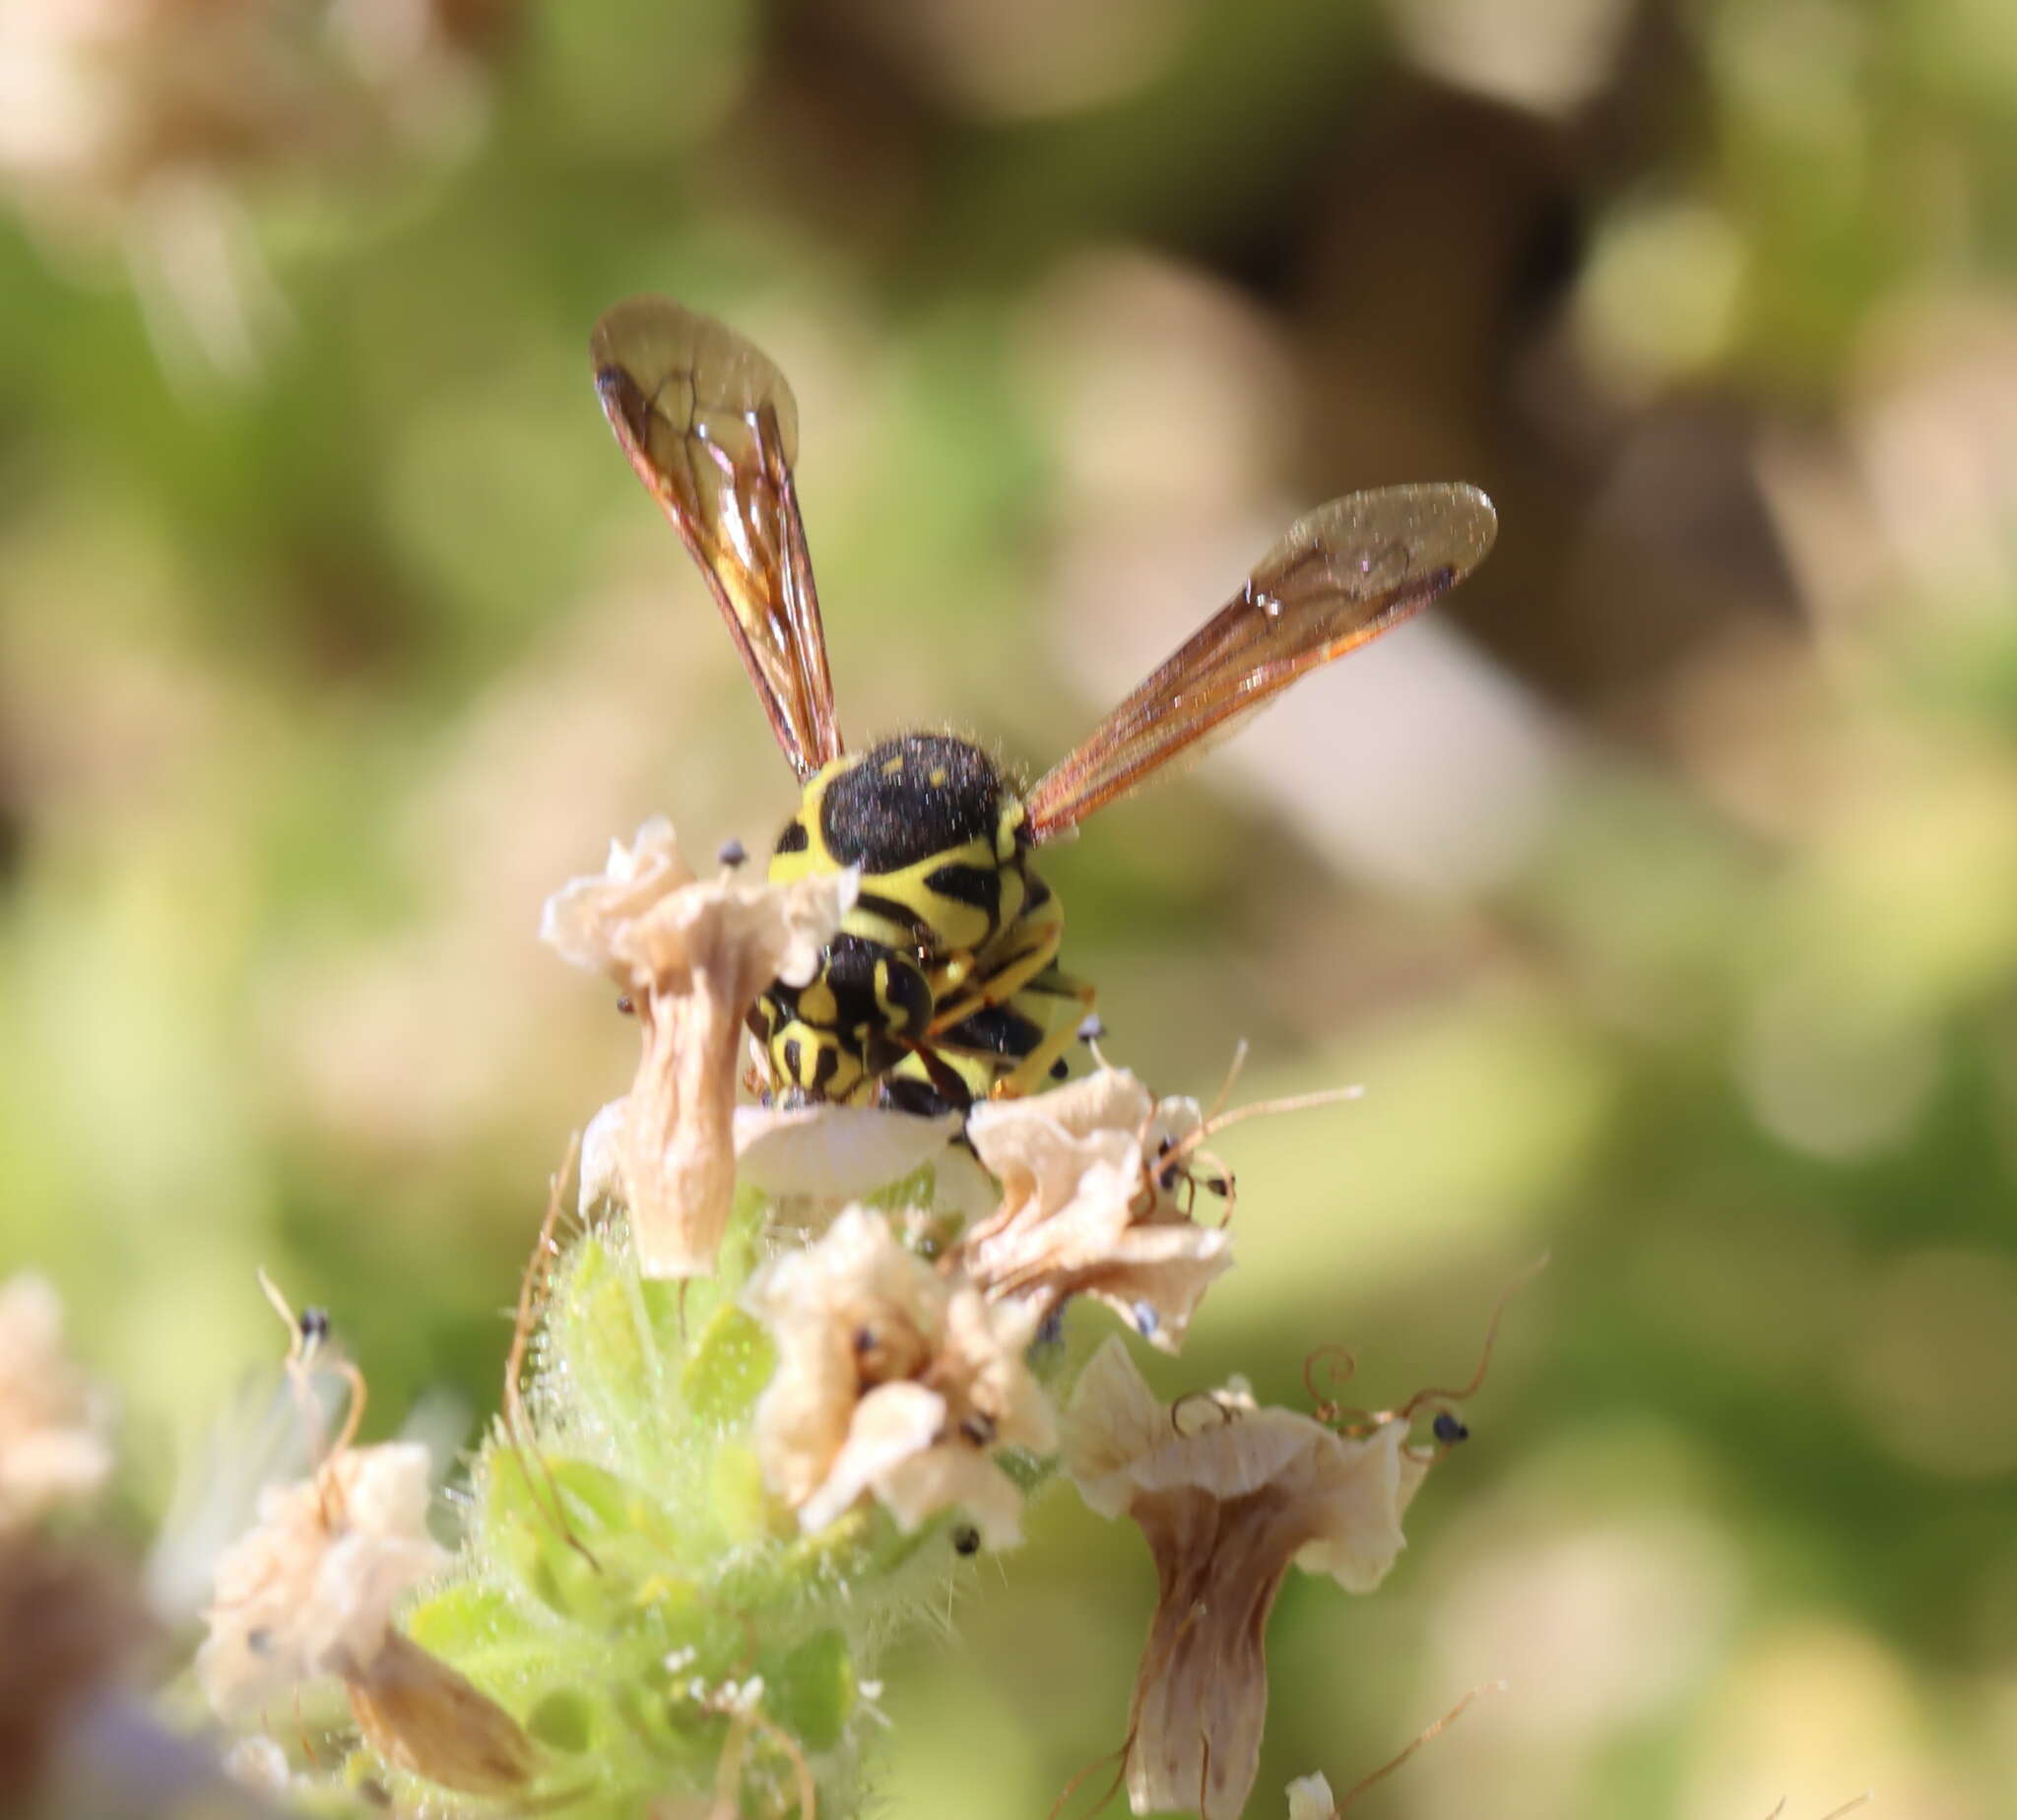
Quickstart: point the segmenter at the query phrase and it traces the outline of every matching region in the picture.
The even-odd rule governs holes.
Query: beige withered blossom
[[[1022,1361],[1034,1325],[1025,1313],[990,1307],[971,1284],[937,1269],[899,1244],[885,1215],[855,1206],[842,1212],[817,1242],[768,1263],[748,1285],[745,1305],[770,1329],[778,1356],[776,1371],[756,1409],[756,1440],[765,1480],[799,1515],[803,1529],[816,1531],[871,1493],[908,1529],[943,1510],[962,1508],[994,1546],[1018,1540],[1021,1494],[989,1456],[1000,1446],[1048,1451],[1055,1443],[1050,1406]]]
[[[700,881],[684,863],[668,821],[644,823],[629,848],[614,841],[604,873],[574,879],[546,903],[541,937],[575,965],[607,974],[632,1003],[643,1034],[639,1067],[620,1118],[605,1126],[609,1157],[619,1176],[642,1270],[649,1276],[686,1277],[711,1273],[733,1202],[737,1161],[733,1121],[744,1015],[772,979],[807,984],[856,891],[855,874],[828,875],[778,887],[728,872]]]
[[[1135,1690],[1127,1773],[1132,1810],[1198,1809],[1202,1791],[1204,1820],[1231,1820],[1242,1811],[1256,1775],[1267,1704],[1264,1631],[1288,1566],[1329,1574],[1349,1592],[1370,1592],[1382,1581],[1403,1544],[1400,1517],[1427,1470],[1429,1454],[1406,1447],[1407,1423],[1389,1420],[1362,1438],[1345,1437],[1291,1409],[1258,1407],[1242,1386],[1168,1406],[1156,1399],[1117,1336],[1108,1340],[1081,1374],[1064,1422],[1064,1462],[1088,1504],[1104,1517],[1133,1516],[1149,1544],[1159,1576],[1158,1603]]]
[[[220,1558],[207,1637],[196,1658],[197,1678],[214,1710],[228,1720],[245,1720],[318,1675],[341,1677],[361,1729],[384,1757],[439,1785],[469,1792],[497,1794],[524,1788],[539,1770],[536,1748],[511,1716],[455,1670],[391,1627],[392,1609],[408,1590],[439,1571],[448,1559],[425,1530],[430,1491],[427,1450],[412,1442],[338,1448],[309,1479],[269,1487],[260,1495],[255,1526]]]
[[[1132,1072],[1103,1069],[1069,1085],[1022,1099],[992,1102],[975,1108],[967,1126],[975,1151],[1002,1188],[1001,1207],[970,1230],[963,1250],[966,1268],[989,1297],[1029,1306],[1041,1320],[1074,1294],[1087,1293],[1111,1306],[1162,1350],[1176,1351],[1204,1289],[1232,1263],[1229,1232],[1195,1222],[1185,1206],[1189,1178],[1159,1162],[1165,1148],[1191,1137],[1203,1122],[1195,1100],[1170,1098],[1157,1102]]]
[[[1336,1811],[1335,1798],[1326,1776],[1319,1772],[1292,1781],[1287,1787],[1288,1820],[1331,1820]]]
[[[266,1488],[259,1496],[255,1526],[222,1554],[217,1567],[214,1599],[205,1615],[209,1633],[196,1658],[197,1676],[214,1709],[227,1720],[249,1717],[304,1680],[327,1674],[356,1677],[387,1647],[392,1609],[405,1591],[442,1568],[447,1556],[427,1533],[425,1517],[430,1497],[428,1454],[417,1443],[390,1443],[337,1452],[310,1478]]]
[[[87,1499],[98,1491],[109,1475],[113,1459],[105,1436],[102,1398],[65,1352],[63,1305],[53,1286],[39,1275],[24,1273],[0,1283],[0,1535],[19,1529],[57,1506]]]

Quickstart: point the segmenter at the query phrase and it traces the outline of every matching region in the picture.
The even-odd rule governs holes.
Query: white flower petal
[[[939,1160],[961,1130],[959,1114],[931,1118],[877,1108],[834,1105],[813,1105],[786,1110],[752,1106],[737,1107],[734,1122],[740,1180],[765,1194],[843,1201],[858,1200],[897,1182],[926,1163]]]
[[[1288,1820],[1331,1820],[1335,1811],[1335,1798],[1327,1778],[1320,1772],[1292,1781],[1287,1787]]]
[[[607,1207],[626,1207],[629,1200],[623,1181],[621,1159],[628,1100],[623,1098],[608,1102],[592,1117],[582,1135],[578,1172],[578,1212],[585,1221]]]
[[[929,1451],[945,1422],[945,1400],[919,1384],[902,1381],[878,1387],[857,1402],[848,1435],[818,1490],[800,1508],[801,1525],[808,1531],[819,1529],[847,1511],[866,1492],[876,1488],[906,1460]],[[915,1527],[920,1511],[897,1512],[906,1528]]]
[[[1110,1336],[1081,1371],[1063,1423],[1063,1462],[1090,1508],[1110,1520],[1124,1514],[1135,1490],[1131,1467],[1172,1436],[1168,1413],[1150,1390],[1120,1337]]]

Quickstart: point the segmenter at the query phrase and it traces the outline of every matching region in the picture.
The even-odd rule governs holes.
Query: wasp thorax
[[[1001,842],[1003,811],[1014,803],[991,757],[979,748],[947,735],[912,734],[882,742],[857,757],[838,761],[819,802],[820,833],[828,852],[842,865],[860,866],[866,876],[897,872],[928,859],[983,844],[1000,860],[1012,853],[1012,829],[1007,852]]]

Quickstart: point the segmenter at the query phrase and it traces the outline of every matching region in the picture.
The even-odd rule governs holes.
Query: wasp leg
[[[1062,942],[1063,919],[1055,914],[1021,918],[1002,934],[1000,954],[986,955],[987,969],[947,998],[941,998],[935,1005],[930,1034],[936,1038],[976,1012],[1003,1006],[1054,964]]]
[[[931,1040],[940,1055],[985,1066],[975,1079],[975,1097],[1021,1094],[1036,1090],[1058,1067],[1094,998],[1093,987],[1052,965],[1022,987],[1007,1005],[984,1008]],[[1061,1020],[1060,1001],[1070,1001],[1071,1014]]]
[[[924,1074],[924,1080],[891,1072],[882,1078],[883,1102],[897,1109],[931,1116],[947,1111],[967,1112],[977,1098],[977,1084],[966,1079],[937,1045],[919,1043],[909,1047]],[[986,1076],[978,1084],[978,1093],[986,1092]]]
[[[994,1097],[1016,1097],[1040,1090],[1053,1069],[1076,1039],[1078,1024],[1094,1006],[1096,995],[1093,985],[1051,965],[1025,984],[1015,997],[1014,1008],[1050,1031],[1045,1040],[1023,1057],[1016,1067],[997,1080],[991,1092]],[[1059,1018],[1057,1000],[1070,1000],[1076,1008],[1074,1014]],[[1049,1001],[1039,1006],[1029,1001]]]

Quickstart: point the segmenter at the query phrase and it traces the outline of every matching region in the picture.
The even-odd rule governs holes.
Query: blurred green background
[[[0,1],[0,1262],[39,1264],[68,1292],[80,1350],[119,1386],[140,1503],[276,1336],[253,1268],[330,1308],[372,1379],[374,1432],[434,1388],[491,1407],[519,1268],[567,1134],[627,1080],[633,1030],[533,940],[542,896],[658,810],[702,853],[733,833],[761,848],[794,795],[697,578],[614,450],[588,382],[587,330],[618,296],[663,290],[732,320],[776,357],[801,396],[803,494],[850,734],[943,721],[1041,768],[1220,599],[1296,510],[1354,487],[1464,477],[1500,503],[1499,551],[1449,604],[1306,687],[1204,768],[1103,817],[1049,865],[1123,1060],[1162,1090],[1210,1093],[1244,1035],[1250,1093],[1363,1081],[1364,1103],[1231,1134],[1241,1251],[1164,1390],[1249,1373],[1264,1397],[1294,1398],[1309,1347],[1348,1343],[1368,1403],[1466,1378],[1499,1290],[1543,1249],[1552,1268],[1513,1303],[1469,1442],[1437,1471],[1390,1587],[1368,1601],[1293,1581],[1272,1622],[1273,1710],[1256,1815],[1313,1768],[1342,1790],[1480,1681],[1509,1682],[1362,1805],[1398,1816],[1812,1819],[1866,1787],[1911,1820],[1983,1820],[2017,1809],[2017,23],[1996,0],[811,0],[794,5],[499,0]],[[886,1692],[888,1813],[1028,1820],[1119,1737],[1154,1588],[1139,1539],[1058,1496],[1035,1513],[1031,1546],[971,1576],[955,1641],[909,1650]]]

